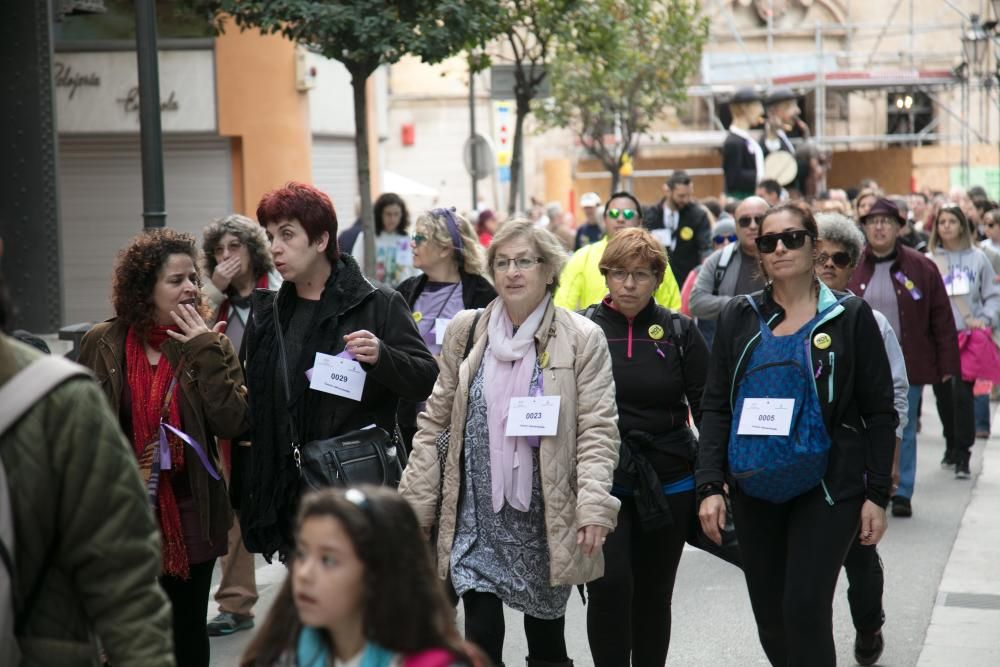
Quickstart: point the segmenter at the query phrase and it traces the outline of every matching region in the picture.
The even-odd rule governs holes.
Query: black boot
[[[971,475],[969,463],[971,456],[971,451],[966,451],[964,452],[955,452],[955,475],[956,479],[970,479]]]

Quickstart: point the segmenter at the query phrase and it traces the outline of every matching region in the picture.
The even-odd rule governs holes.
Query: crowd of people
[[[581,196],[582,223],[574,230],[558,207],[501,221],[488,209],[469,216],[443,206],[411,216],[402,197],[386,192],[375,202],[375,275],[365,275],[362,226],[341,230],[330,197],[310,185],[292,182],[263,196],[254,217],[231,215],[209,225],[201,238],[168,229],[147,230],[120,250],[110,287],[115,317],[92,327],[82,341],[79,359],[97,382],[73,376],[46,395],[16,428],[0,433],[0,452],[11,483],[16,637],[27,664],[88,664],[100,653],[110,665],[209,665],[210,640],[255,626],[254,553],[287,565],[287,581],[240,661],[244,665],[502,665],[505,606],[522,613],[530,667],[573,664],[565,638],[565,612],[575,586],[586,596],[589,650],[597,667],[664,665],[669,653],[673,584],[685,542],[712,551],[736,545],[763,651],[774,665],[834,665],[832,602],[841,566],[847,569],[857,662],[874,665],[884,649],[883,569],[876,547],[887,529],[886,515],[912,517],[922,390],[932,384],[947,446],[942,466],[966,480],[975,438],[989,435],[989,398],[1000,371],[995,340],[1000,317],[1000,209],[979,190],[887,196],[872,182],[798,202],[767,180],[739,201],[695,200],[690,176],[674,172],[660,201],[645,207],[628,191]],[[0,335],[0,388],[33,367],[42,353]],[[217,616],[206,622],[213,570],[221,566]],[[383,486],[359,485],[360,471],[379,470]],[[42,475],[62,480],[64,493],[53,496]],[[464,637],[454,623],[457,604],[464,606]]]

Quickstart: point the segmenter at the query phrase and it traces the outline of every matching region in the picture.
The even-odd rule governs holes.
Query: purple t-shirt
[[[428,282],[416,300],[413,309],[414,318],[417,322],[418,329],[430,352],[435,355],[440,354],[441,346],[436,342],[435,325],[436,320],[449,320],[464,308],[461,282],[455,283]]]

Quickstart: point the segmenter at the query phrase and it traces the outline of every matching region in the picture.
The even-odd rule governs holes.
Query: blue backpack
[[[822,482],[826,469],[831,440],[826,429],[812,370],[810,350],[810,337],[813,330],[846,296],[824,309],[792,335],[775,336],[752,297],[745,296],[760,320],[760,342],[754,350],[739,385],[734,406],[728,449],[729,470],[743,492],[750,496],[775,503],[783,503],[808,491]],[[741,435],[737,432],[747,398],[794,399],[789,435]]]

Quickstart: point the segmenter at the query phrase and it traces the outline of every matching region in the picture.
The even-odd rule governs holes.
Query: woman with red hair
[[[300,488],[291,432],[303,443],[339,436],[374,424],[389,433],[396,433],[396,410],[400,397],[417,403],[429,396],[437,376],[437,363],[427,349],[403,297],[393,289],[372,285],[351,256],[337,252],[337,215],[329,198],[313,186],[292,182],[263,196],[257,211],[257,220],[267,231],[275,266],[284,281],[279,291],[257,290],[252,295],[250,319],[243,348],[254,423],[251,438],[253,452],[251,473],[244,488],[253,491],[241,500],[240,520],[247,548],[269,557],[277,551],[284,562],[294,547],[294,522]],[[362,371],[363,387],[353,398],[316,385],[314,389],[310,379],[312,368],[331,362],[331,357],[345,358]]]

